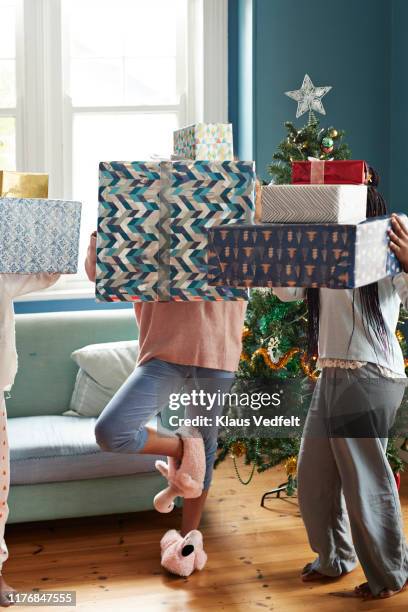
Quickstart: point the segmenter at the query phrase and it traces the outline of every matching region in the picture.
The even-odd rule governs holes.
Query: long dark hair
[[[389,339],[380,306],[378,286],[378,283],[373,283],[358,289],[361,304],[363,319],[363,325],[367,336],[371,336],[371,330],[373,330],[375,336],[385,350],[389,351]],[[317,356],[318,352],[319,326],[319,289],[307,289],[308,319],[308,352],[310,356]],[[366,216],[369,218],[380,216],[387,214],[387,206],[384,199],[377,189],[379,182],[379,175],[374,169],[370,167],[367,200],[367,207]],[[353,335],[354,329],[354,318],[355,312],[354,308],[355,290],[353,293]],[[350,345],[352,336],[351,334],[349,345]]]

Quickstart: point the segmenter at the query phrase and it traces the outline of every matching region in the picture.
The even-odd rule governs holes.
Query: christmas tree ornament
[[[339,135],[339,132],[335,129],[334,128],[329,131],[329,136],[333,139],[337,139]]]
[[[268,354],[271,360],[274,364],[277,364],[282,356],[282,354],[279,350],[279,338],[275,337],[270,339],[267,350],[268,350]]]
[[[332,153],[332,152],[334,148],[334,143],[333,139],[329,137],[322,138],[321,149],[323,153],[328,154]]]
[[[314,111],[324,115],[326,114],[324,107],[321,100],[332,88],[331,86],[315,87],[308,74],[306,74],[300,89],[286,92],[285,95],[298,102],[298,105],[296,114],[296,118],[298,118],[309,111],[309,124],[312,124],[315,120]]]
[[[297,457],[295,456],[291,456],[293,457],[289,457],[285,464],[285,467],[288,478],[290,476],[295,476],[297,472]]]
[[[236,441],[231,445],[230,450],[230,456],[233,458],[239,458],[243,456],[245,454],[246,450],[246,446],[244,442],[242,441]]]

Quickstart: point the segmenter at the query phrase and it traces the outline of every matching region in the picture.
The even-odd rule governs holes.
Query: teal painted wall
[[[408,0],[391,0],[392,24],[391,69],[391,121],[390,144],[390,172],[391,198],[394,210],[408,210],[408,156],[407,152],[408,134],[408,44],[407,34],[408,22]]]
[[[253,23],[242,11],[242,0],[230,0],[230,10],[238,13],[237,32],[230,31],[230,41],[246,39],[253,30],[253,64],[254,68],[252,97],[253,111],[240,108],[237,149],[241,157],[244,148],[240,140],[248,141],[248,132],[253,126],[254,153],[259,174],[267,179],[267,166],[278,143],[285,134],[283,122],[293,119],[299,127],[307,121],[307,116],[295,120],[296,103],[284,95],[285,91],[299,88],[305,73],[309,74],[316,85],[332,85],[333,89],[323,100],[328,117],[321,117],[323,125],[333,124],[345,130],[354,158],[364,158],[376,167],[382,176],[382,190],[387,197],[390,193],[391,103],[390,85],[392,1],[386,0],[251,0]],[[237,78],[245,83],[247,70],[238,54],[233,57],[234,45],[230,42],[230,65],[234,60],[238,62]],[[242,108],[242,96],[237,102]],[[231,99],[230,108],[235,105]]]

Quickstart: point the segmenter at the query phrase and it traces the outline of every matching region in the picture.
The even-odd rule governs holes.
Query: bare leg
[[[17,591],[11,587],[7,584],[2,575],[0,575],[0,607],[8,607],[12,604],[8,596],[10,593],[14,593]]]
[[[204,490],[200,497],[193,499],[184,499],[183,505],[182,520],[181,532],[182,538],[191,531],[199,528],[204,507],[208,494],[208,490]]]
[[[183,449],[183,445],[181,437],[174,434],[169,430],[168,435],[158,434],[156,430],[146,426],[146,430],[148,434],[147,440],[143,448],[139,452],[142,454],[148,454],[169,456],[179,460],[182,460]]]

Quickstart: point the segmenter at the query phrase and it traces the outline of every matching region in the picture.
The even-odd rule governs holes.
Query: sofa
[[[154,495],[163,488],[165,481],[154,468],[155,456],[117,454],[102,452],[95,442],[94,431],[95,419],[63,415],[69,408],[78,368],[70,356],[73,351],[89,344],[136,339],[138,333],[132,309],[114,309],[108,310],[16,315],[16,331],[19,368],[15,383],[6,402],[8,415],[11,464],[10,510],[8,523],[141,511],[151,509]]]

